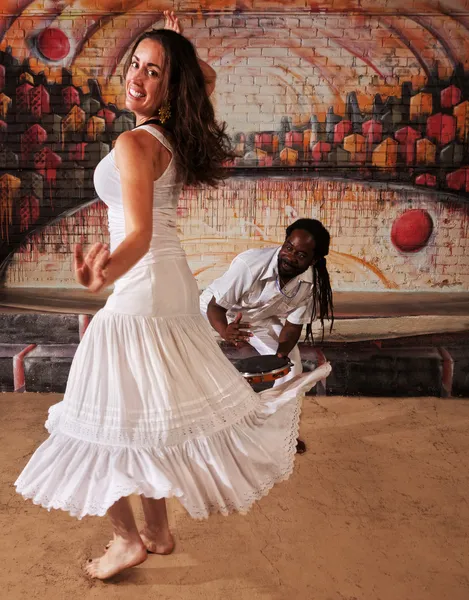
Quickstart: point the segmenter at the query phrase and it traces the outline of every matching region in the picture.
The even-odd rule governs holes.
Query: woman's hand
[[[164,11],[164,16],[165,20],[164,29],[172,30],[179,34],[183,35],[183,28],[179,21],[178,17],[175,15],[174,11]]]
[[[198,58],[199,65],[201,69],[204,78],[206,91],[208,96],[212,94],[215,88],[216,77],[216,73],[213,68],[204,61]],[[173,11],[164,11],[164,16],[165,20],[164,29],[172,30],[182,35],[183,33],[183,28],[178,18]]]
[[[76,281],[88,289],[92,292],[96,293],[102,290],[107,284],[107,272],[106,267],[109,261],[110,253],[107,244],[95,243],[84,257],[81,245],[75,246],[74,259],[74,268]]]

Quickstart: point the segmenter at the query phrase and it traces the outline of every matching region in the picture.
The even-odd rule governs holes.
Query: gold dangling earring
[[[162,125],[167,121],[168,121],[171,116],[171,111],[170,104],[167,100],[164,104],[162,104],[158,110],[158,119]]]

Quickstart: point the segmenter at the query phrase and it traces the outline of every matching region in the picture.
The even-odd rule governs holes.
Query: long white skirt
[[[103,515],[121,497],[138,494],[151,498],[178,497],[193,518],[204,518],[215,511],[225,514],[235,511],[244,513],[277,482],[286,479],[293,471],[301,395],[330,372],[328,363],[315,371],[296,377],[281,386],[256,394],[222,353],[206,320],[200,315],[197,285],[183,256],[134,269],[119,280],[105,307],[95,315],[75,355],[63,401],[51,407],[46,425],[50,436],[35,452],[15,484],[19,493],[48,509],[61,509],[80,519],[86,515]]]

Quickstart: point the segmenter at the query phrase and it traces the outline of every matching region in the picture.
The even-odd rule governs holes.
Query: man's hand
[[[174,12],[175,11],[167,11],[167,10],[163,12],[165,20],[164,29],[172,30],[182,35],[183,33],[183,28]]]
[[[74,259],[74,268],[76,281],[94,293],[101,291],[107,285],[107,277],[106,266],[109,262],[110,254],[107,244],[95,243],[84,257],[81,245],[75,246]]]
[[[225,330],[223,337],[226,341],[239,345],[249,342],[249,338],[253,335],[249,330],[250,324],[241,322],[242,317],[242,313],[239,312],[233,322],[228,325]]]
[[[301,334],[303,325],[293,324],[287,320],[285,323],[279,336],[279,344],[276,352],[277,356],[283,358],[287,358],[300,339]]]

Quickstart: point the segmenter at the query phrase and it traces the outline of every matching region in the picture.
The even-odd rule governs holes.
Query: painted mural
[[[202,287],[226,268],[233,256],[247,248],[280,242],[287,224],[302,215],[321,219],[332,232],[331,266],[334,288],[345,290],[469,290],[468,236],[469,208],[469,11],[464,2],[328,2],[166,2],[128,0],[2,1],[0,18],[0,260],[3,285],[13,287],[72,287],[71,252],[76,242],[92,243],[107,236],[105,208],[96,200],[92,180],[93,168],[110,150],[119,133],[133,127],[133,116],[123,109],[122,65],[133,40],[145,29],[161,26],[161,10],[175,7],[200,55],[216,69],[218,78],[214,100],[219,118],[227,122],[236,157],[229,165],[231,176],[219,189],[184,190],[180,206],[180,233],[192,269]]]

